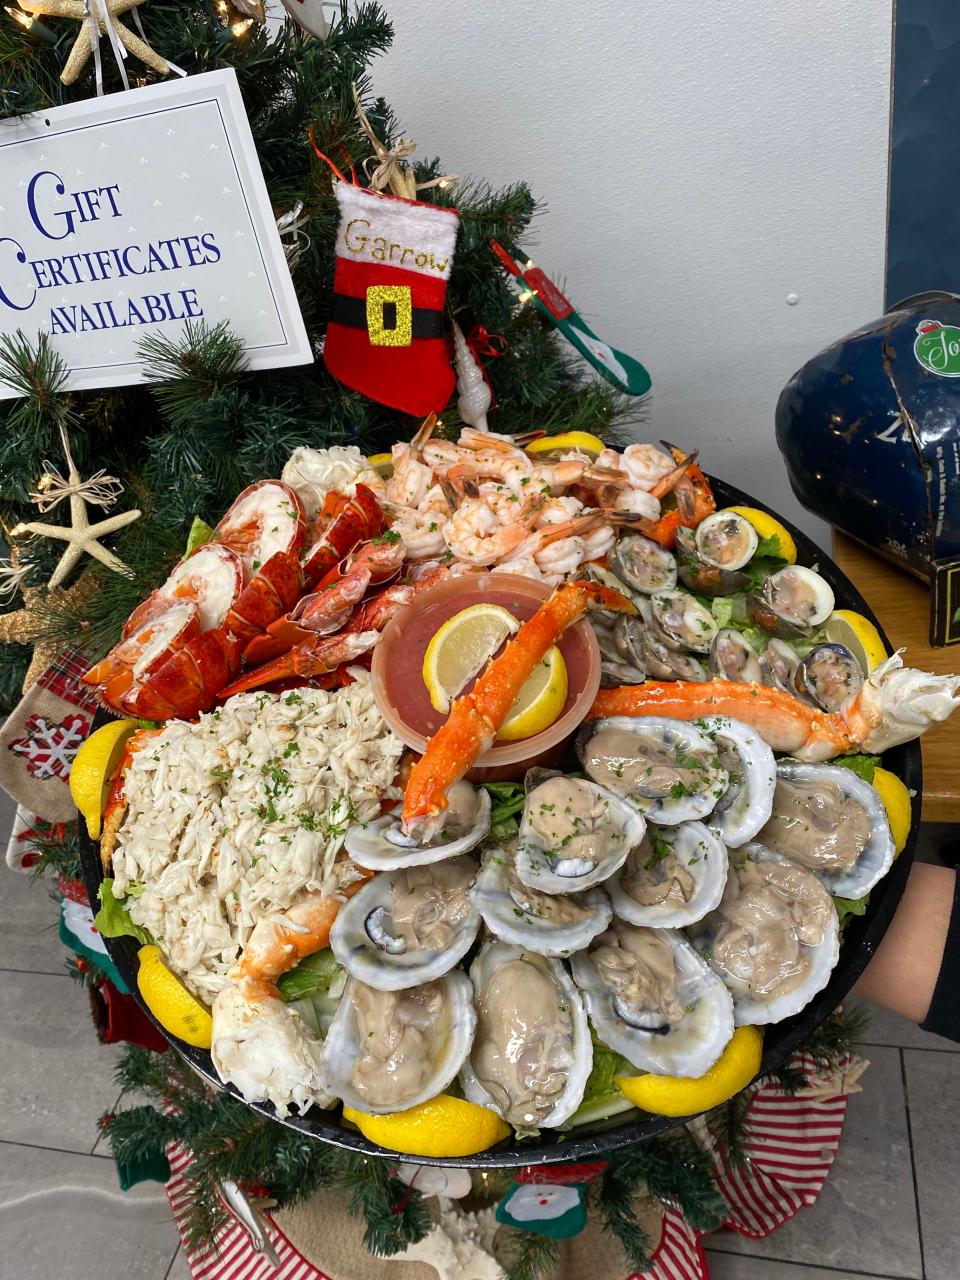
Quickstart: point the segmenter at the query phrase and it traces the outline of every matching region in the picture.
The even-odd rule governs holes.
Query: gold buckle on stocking
[[[399,347],[412,345],[413,312],[411,290],[410,286],[396,285],[377,285],[368,287],[366,294],[366,318],[370,345]]]

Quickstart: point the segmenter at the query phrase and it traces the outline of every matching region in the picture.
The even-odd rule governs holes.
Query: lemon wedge
[[[697,1115],[722,1103],[747,1086],[758,1073],[762,1056],[763,1032],[753,1025],[737,1028],[719,1060],[703,1075],[694,1079],[651,1074],[616,1078],[616,1084],[629,1100],[635,1105],[652,1114],[675,1116]]]
[[[168,968],[158,947],[151,944],[140,947],[137,985],[144,1002],[166,1031],[191,1045],[201,1048],[209,1048],[212,1040],[212,1018],[208,1009],[190,993],[177,976]]]
[[[467,1156],[482,1151],[509,1136],[511,1129],[496,1113],[489,1109],[449,1095],[442,1094],[415,1107],[399,1112],[382,1115],[369,1115],[344,1106],[343,1117],[356,1125],[365,1137],[381,1146],[404,1154],[429,1157]]]
[[[393,471],[393,461],[391,453],[386,452],[382,452],[367,457],[367,463],[385,479],[389,479],[392,475]]]
[[[835,610],[827,620],[825,627],[826,635],[831,642],[842,644],[854,654],[866,674],[886,659],[888,655],[876,626],[863,615],[851,610]]]
[[[434,710],[444,714],[449,713],[451,702],[471,679],[478,674],[504,641],[519,630],[520,623],[506,608],[488,603],[478,603],[459,612],[445,622],[431,638],[423,660],[422,673]]]
[[[910,792],[900,778],[888,770],[879,767],[874,770],[873,786],[879,794],[886,810],[894,842],[895,856],[899,855],[906,843],[912,824],[912,810]]]
[[[740,515],[752,525],[761,539],[777,537],[780,545],[780,557],[792,565],[797,559],[797,549],[793,537],[780,521],[765,511],[747,506],[734,506],[725,509]]]
[[[600,439],[590,433],[579,431],[574,431],[550,436],[540,437],[526,446],[526,452],[533,454],[539,454],[550,453],[561,450],[571,450],[576,449],[597,456],[606,447]]]
[[[71,795],[79,811],[83,816],[91,839],[100,839],[102,814],[106,802],[112,775],[120,759],[126,739],[139,725],[134,719],[109,722],[90,734],[77,751],[70,770],[69,785]]]
[[[568,677],[566,665],[559,648],[553,645],[535,668],[524,684],[510,713],[497,735],[497,741],[510,741],[531,737],[549,727],[560,715],[568,694]]]

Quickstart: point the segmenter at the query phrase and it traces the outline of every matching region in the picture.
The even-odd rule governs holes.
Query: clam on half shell
[[[813,873],[757,843],[745,845],[731,861],[726,888],[718,909],[688,930],[688,937],[713,970],[721,977],[733,997],[736,1026],[778,1023],[800,1011],[826,986],[839,955],[839,923],[834,902]]]
[[[481,920],[468,898],[467,889],[476,876],[477,863],[466,855],[427,866],[404,868],[378,874],[342,907],[330,931],[330,945],[338,962],[347,973],[379,991],[393,991],[427,982],[443,975],[461,960],[473,943]]]
[[[575,980],[586,1001],[589,1017],[600,1039],[642,1071],[686,1077],[701,1076],[717,1061],[734,1032],[733,1002],[725,985],[681,934],[672,930],[650,929],[616,921],[610,930],[598,937],[588,951],[580,952],[570,961]]]
[[[771,817],[756,837],[762,844],[812,871],[831,895],[860,900],[887,873],[894,859],[894,844],[885,808],[875,788],[845,767],[782,760],[778,765]]]

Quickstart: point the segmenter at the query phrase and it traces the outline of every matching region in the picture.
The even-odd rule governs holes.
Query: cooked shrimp
[[[616,536],[611,525],[604,523],[582,535],[583,546],[581,563],[601,559],[611,550],[616,540]]]
[[[579,500],[569,495],[548,498],[538,507],[536,518],[535,527],[540,528],[550,525],[566,523],[581,514],[584,506]]]
[[[439,483],[433,485],[426,494],[416,510],[423,514],[430,513],[439,515],[445,518],[450,514],[451,507],[442,487]]]
[[[557,586],[562,580],[562,575],[544,572],[532,557],[526,557],[521,559],[511,559],[496,567],[496,572],[501,573],[507,573],[541,582],[552,587]]]
[[[527,537],[528,529],[523,523],[502,524],[494,511],[481,498],[466,500],[447,521],[443,531],[447,546],[457,558],[478,566],[488,566],[506,558]]]
[[[428,559],[443,555],[447,548],[444,535],[444,529],[449,516],[438,512],[408,508],[400,510],[395,517],[391,526],[392,531],[400,536],[406,558],[412,560]]]
[[[577,536],[569,536],[544,545],[535,554],[533,558],[538,567],[544,572],[564,576],[572,575],[584,559],[584,540]]]
[[[449,440],[432,439],[424,445],[422,453],[423,459],[436,473],[445,473],[450,467],[469,461],[470,453]]]
[[[538,463],[533,467],[532,483],[542,488],[546,487],[555,496],[579,482],[588,469],[588,464],[585,460],[568,459],[549,463]]]
[[[409,443],[397,442],[392,446],[393,474],[387,484],[387,501],[403,506],[416,507],[422,502],[433,483],[433,473],[431,467],[422,461],[422,450],[429,440],[437,421],[436,414],[430,414]]]
[[[629,476],[633,487],[649,491],[655,486],[658,481],[675,469],[676,463],[669,454],[649,443],[641,443],[628,446],[622,453],[622,466]]]

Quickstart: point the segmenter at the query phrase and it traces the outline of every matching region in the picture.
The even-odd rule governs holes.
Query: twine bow
[[[81,480],[75,469],[65,432],[60,426],[61,438],[68,466],[68,478],[64,477],[50,461],[44,459],[42,476],[35,491],[29,494],[30,501],[37,506],[40,512],[45,514],[52,510],[64,499],[77,496],[87,502],[107,509],[115,503],[123,488],[121,480],[100,470],[86,480]]]
[[[419,191],[434,188],[446,188],[459,180],[458,175],[444,175],[421,183],[416,182],[412,167],[405,166],[403,162],[409,159],[416,150],[416,143],[412,139],[400,137],[393,148],[389,148],[377,137],[361,104],[356,84],[352,88],[355,107],[359,124],[374,148],[374,156],[368,158],[363,165],[371,189],[381,192],[388,188],[395,195],[415,201]]]

